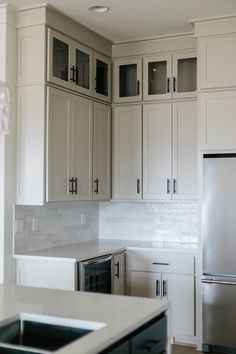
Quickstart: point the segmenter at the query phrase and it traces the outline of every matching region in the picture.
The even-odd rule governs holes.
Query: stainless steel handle
[[[170,180],[168,177],[167,182],[167,194],[170,194]]]
[[[154,262],[151,264],[156,265],[162,265],[169,266],[170,264],[169,263],[161,262]]]
[[[223,281],[211,280],[203,280],[205,279],[201,280],[201,283],[206,284],[212,284],[225,285],[229,285],[236,286],[236,282]]]
[[[165,297],[167,296],[167,281],[165,280],[163,280],[162,285],[162,296]]]
[[[117,267],[117,272],[114,276],[119,279],[120,277],[120,265],[118,261],[117,264],[116,262],[114,266]]]
[[[177,192],[177,188],[176,187],[177,183],[177,179],[174,178],[173,181],[173,194],[176,194]]]
[[[91,259],[87,261],[82,262],[83,266],[89,265],[91,264],[95,264],[93,265],[99,264],[110,261],[112,259],[112,255],[104,257],[93,259]]]
[[[156,296],[160,296],[160,285],[159,282],[160,284],[159,280],[156,280]]]

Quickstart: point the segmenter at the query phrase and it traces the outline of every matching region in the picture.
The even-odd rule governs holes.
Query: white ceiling
[[[120,41],[133,40],[141,38],[153,37],[188,32],[192,32],[194,30],[188,22],[190,19],[216,16],[223,15],[229,15],[236,12],[236,0],[48,0],[48,3],[67,15],[114,42]],[[19,8],[45,3],[45,0],[0,0],[0,5],[7,2]],[[98,14],[92,13],[87,10],[92,4],[107,4],[111,10],[107,13]]]

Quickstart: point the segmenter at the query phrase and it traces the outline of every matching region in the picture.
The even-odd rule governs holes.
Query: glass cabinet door
[[[173,97],[192,97],[196,96],[197,82],[197,58],[195,52],[187,52],[189,53],[177,54],[173,55]]]
[[[82,46],[76,46],[75,49],[75,65],[76,66],[72,67],[73,73],[73,80],[77,87],[77,90],[83,93],[91,95],[92,91],[92,51]]]
[[[151,100],[155,99],[171,98],[171,56],[159,56],[155,57],[144,58],[143,64],[144,66],[143,72],[144,70],[144,100]]]
[[[110,102],[110,90],[111,72],[110,74],[111,67],[110,60],[107,58],[97,53],[94,57],[94,65],[95,79],[94,96],[103,100]]]
[[[115,68],[114,79],[115,87],[114,85],[115,93],[115,102],[125,102],[140,101],[142,96],[141,68],[141,58],[136,60],[132,60],[120,61],[115,62]]]
[[[71,48],[70,43],[68,38],[50,29],[49,32],[48,51],[49,49],[48,58],[48,81],[61,85],[68,87],[70,87],[71,83],[71,69],[70,64],[71,52]]]

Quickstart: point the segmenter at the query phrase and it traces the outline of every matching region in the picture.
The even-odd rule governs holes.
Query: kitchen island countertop
[[[81,292],[41,289],[36,288],[0,285],[0,321],[18,314],[22,312],[77,319],[81,320],[101,322],[106,324],[104,327],[87,335],[82,338],[75,341],[53,353],[62,354],[94,354],[98,353],[154,318],[168,309],[168,302],[162,300],[132,297]]]

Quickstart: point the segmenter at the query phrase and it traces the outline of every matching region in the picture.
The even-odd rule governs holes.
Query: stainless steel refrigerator
[[[203,160],[203,199],[202,212],[203,260],[202,291],[203,298],[203,351],[207,352],[211,351],[236,353],[236,154],[205,154]]]

